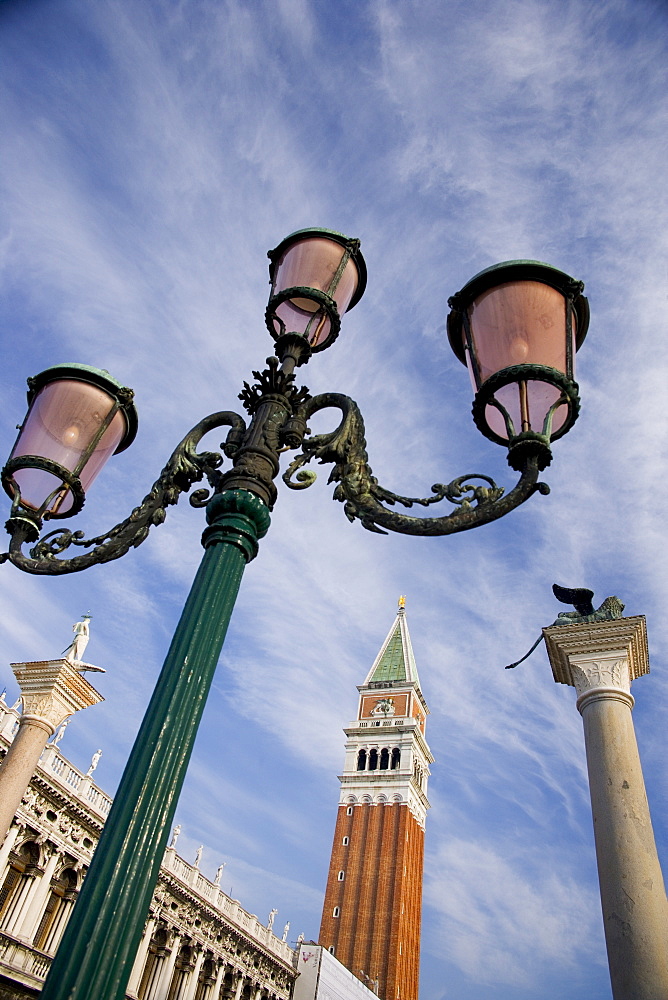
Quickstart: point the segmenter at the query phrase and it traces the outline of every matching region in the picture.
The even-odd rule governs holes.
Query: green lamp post
[[[589,322],[582,284],[547,265],[529,261],[510,261],[480,273],[452,298],[447,330],[455,354],[469,367],[475,388],[474,420],[484,434],[508,448],[508,462],[521,476],[508,495],[486,475],[470,474],[433,486],[429,498],[403,497],[380,486],[368,463],[362,415],[352,398],[331,392],[314,397],[294,384],[295,369],[332,344],[340,332],[342,315],[360,300],[367,280],[359,241],[325,229],[305,229],[290,235],[269,253],[271,290],[266,319],[276,352],[239,394],[250,420],[228,410],[206,416],[180,442],[148,494],[124,521],[91,540],[62,526],[40,537],[44,521],[72,516],[82,508],[86,491],[110,455],[130,445],[138,425],[132,394],[106,372],[76,364],[58,365],[29,380],[29,409],[1,480],[12,501],[9,551],[0,558],[31,574],[58,575],[118,558],[145,540],[151,527],[163,522],[166,509],[205,477],[209,487],[191,492],[190,505],[205,509],[204,554],[85,881],[42,992],[43,1000],[120,1000],[124,996],[204,705],[219,657],[245,565],[258,553],[258,542],[268,530],[281,452],[296,451],[282,477],[288,488],[307,489],[316,475],[303,467],[315,459],[333,466],[330,478],[348,519],[376,532],[440,535],[466,530],[501,517],[537,492],[549,492],[538,476],[551,460],[550,442],[567,431],[578,415],[578,402],[573,363]],[[310,435],[308,419],[327,407],[340,411],[339,425],[329,433]],[[428,506],[447,499],[455,508],[443,516],[422,518],[397,512],[394,507]],[[203,435],[219,427],[229,428],[220,453],[196,450]]]

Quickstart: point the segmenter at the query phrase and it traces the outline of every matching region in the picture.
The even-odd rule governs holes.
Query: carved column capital
[[[91,684],[64,657],[56,660],[11,664],[12,668],[20,687],[23,704],[22,724],[29,721],[33,725],[41,725],[50,736],[64,720],[75,712],[98,703],[104,699]]]
[[[571,676],[578,695],[576,706],[581,713],[586,704],[599,699],[611,699],[620,701],[631,709],[635,703],[630,691],[631,680],[628,656],[614,654],[585,658],[570,657]]]
[[[643,615],[613,620],[572,625],[556,625],[542,630],[555,682],[573,685],[578,693],[577,707],[582,712],[583,707],[593,700],[608,698],[621,701],[631,708],[635,702],[629,691],[632,680],[650,671],[645,620]]]

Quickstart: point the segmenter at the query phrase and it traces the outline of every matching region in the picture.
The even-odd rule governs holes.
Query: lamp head
[[[273,250],[269,251],[271,292],[266,314],[267,328],[276,341],[287,336],[297,336],[307,342],[309,353],[325,350],[336,338],[340,330],[341,316],[360,300],[366,285],[366,266],[360,250],[360,242],[335,231],[318,228],[309,228],[297,231],[286,238]]]
[[[81,364],[70,363],[51,367],[28,380],[28,412],[22,424],[12,453],[2,472],[2,485],[13,500],[12,515],[26,517],[38,523],[44,518],[60,518],[75,515],[84,504],[86,491],[111,455],[128,448],[136,434],[138,421],[132,390],[124,387],[105,371]]]
[[[585,338],[589,321],[589,305],[583,294],[584,285],[558,269],[537,261],[515,260],[496,265],[480,272],[449,300],[448,335],[454,354],[468,366],[475,394],[473,413],[476,425],[486,437],[509,448],[509,463],[515,468],[521,468],[527,455],[539,455],[543,468],[551,461],[550,442],[564,435],[576,421],[579,411],[578,387],[574,379],[574,355]]]

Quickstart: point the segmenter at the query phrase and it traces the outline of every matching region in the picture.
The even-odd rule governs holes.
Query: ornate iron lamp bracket
[[[447,484],[436,483],[429,498],[406,497],[391,492],[379,484],[368,463],[363,417],[356,403],[344,394],[328,393],[311,398],[307,389],[295,387],[293,373],[280,368],[277,358],[268,358],[266,371],[254,373],[256,384],[245,383],[240,397],[251,417],[250,426],[235,412],[223,411],[204,418],[180,442],[148,494],[127,518],[105,533],[87,540],[83,532],[58,529],[37,540],[40,521],[24,513],[9,518],[6,526],[11,536],[9,551],[0,556],[0,563],[8,561],[31,574],[58,575],[83,570],[92,565],[115,560],[144,541],[151,527],[165,521],[167,506],[174,504],[197,482],[206,477],[210,488],[197,490],[189,497],[193,507],[205,507],[214,492],[233,489],[249,489],[271,509],[276,496],[273,479],[277,475],[280,451],[301,448],[282,478],[291,489],[305,489],[315,481],[316,473],[303,467],[313,460],[334,465],[328,480],[337,484],[333,497],[343,503],[349,521],[360,520],[365,529],[380,533],[395,532],[420,535],[440,535],[462,531],[500,518],[537,492],[549,493],[548,485],[537,482],[543,463],[529,450],[521,463],[521,479],[508,494],[486,475],[473,473],[458,477]],[[218,452],[196,452],[202,436],[221,426],[231,427],[221,451],[234,462],[230,471],[218,471],[224,458]],[[337,408],[343,416],[336,430],[308,437],[307,422],[314,413],[327,408]],[[400,513],[388,507],[429,506],[446,499],[456,508],[444,516],[423,518]],[[67,559],[59,556],[72,546],[90,550]],[[26,556],[22,546],[35,542]]]
[[[305,438],[301,445],[301,452],[290,464],[282,479],[292,489],[306,489],[316,480],[316,473],[303,467],[314,459],[333,466],[328,482],[336,482],[334,498],[344,503],[345,514],[351,522],[358,518],[366,529],[380,533],[395,532],[419,535],[442,535],[462,531],[500,518],[529,498],[534,492],[549,493],[548,484],[537,482],[541,467],[537,456],[528,454],[524,461],[519,482],[508,494],[490,478],[481,474],[468,474],[457,478],[446,484],[432,485],[432,496],[424,498],[406,497],[395,494],[380,485],[368,465],[363,417],[356,403],[349,396],[328,392],[307,400],[296,412],[306,422],[315,412],[332,407],[341,410],[342,420],[334,431]],[[457,508],[446,516],[423,518],[402,514],[388,509],[387,505],[400,505],[407,508],[417,505],[427,507],[446,498]]]
[[[94,564],[108,562],[123,556],[131,547],[136,547],[145,540],[151,527],[162,523],[166,516],[166,507],[177,503],[183,493],[189,491],[192,485],[206,477],[214,486],[223,457],[215,452],[197,452],[197,446],[204,435],[221,426],[231,427],[221,450],[229,457],[234,456],[244,439],[247,427],[242,417],[233,412],[223,411],[205,417],[182,439],[149,492],[127,518],[105,533],[87,540],[82,531],[72,531],[60,528],[47,534],[33,546],[28,556],[23,551],[23,543],[35,541],[38,526],[25,515],[10,518],[6,526],[11,536],[9,551],[0,555],[0,563],[10,561],[20,569],[33,574],[60,575],[85,569]],[[65,559],[56,558],[73,545],[89,549],[86,553]],[[192,506],[203,506],[208,490],[197,490],[189,497]]]

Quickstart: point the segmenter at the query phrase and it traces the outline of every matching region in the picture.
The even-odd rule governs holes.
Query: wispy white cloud
[[[443,844],[430,859],[430,870],[425,889],[429,903],[440,916],[438,934],[429,933],[430,944],[444,946],[455,963],[474,982],[498,985],[507,984],[540,991],[546,965],[565,971],[577,962],[601,964],[601,929],[592,915],[596,903],[591,890],[585,890],[573,879],[554,870],[547,878],[530,873],[534,853],[525,840],[511,848],[508,840],[500,844],[453,839]]]
[[[460,998],[485,996],[477,965],[484,946],[497,1000],[561,995],[554,946],[560,938],[570,967],[563,973],[573,1000],[606,991],[593,869],[574,868],[576,852],[593,859],[581,726],[571,689],[557,688],[541,651],[515,671],[503,670],[556,615],[550,583],[591,585],[600,599],[615,590],[633,613],[648,613],[654,673],[637,684],[636,716],[661,850],[668,842],[661,746],[667,576],[663,565],[666,350],[660,335],[665,312],[665,12],[650,2],[514,2],[326,5],[295,0],[257,6],[243,1],[103,0],[91,7],[16,5],[6,31],[0,95],[7,151],[0,181],[0,313],[5,361],[0,429],[8,452],[21,411],[24,377],[67,357],[105,366],[135,387],[141,420],[138,441],[99,477],[80,520],[95,535],[138,503],[182,434],[208,411],[240,408],[237,391],[272,349],[262,322],[267,291],[266,250],[299,226],[323,224],[361,236],[369,267],[369,288],[333,347],[297,373],[312,392],[343,391],[358,399],[365,417],[371,465],[384,486],[413,495],[476,468],[511,484],[502,449],[482,440],[471,424],[468,377],[445,343],[446,298],[484,265],[515,256],[543,258],[588,281],[593,325],[578,362],[584,412],[543,475],[553,489],[495,525],[449,539],[381,538],[347,522],[323,470],[311,491],[281,494],[257,560],[248,566],[179,810],[186,848],[201,844],[249,866],[237,891],[243,905],[262,914],[270,872],[276,873],[272,904],[316,936],[343,748],[341,728],[356,711],[356,692],[392,619],[397,595],[407,593],[412,635],[430,715],[428,731],[438,759],[433,768],[423,993],[433,1000],[454,980]],[[149,541],[122,561],[67,580],[29,579],[2,567],[2,649],[6,660],[42,656],[65,645],[71,621],[88,608],[94,615],[91,657],[109,670],[99,682],[107,700],[69,726],[63,749],[86,764],[105,731],[99,781],[111,789],[120,771],[199,559],[202,518],[183,503]]]

